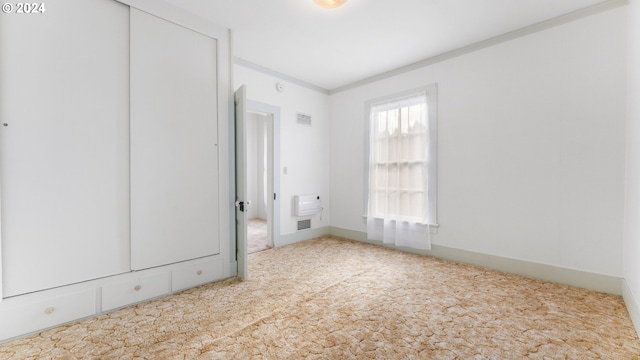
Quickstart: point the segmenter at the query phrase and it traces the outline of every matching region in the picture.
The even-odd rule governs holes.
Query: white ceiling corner
[[[164,0],[222,26],[232,29],[234,56],[240,60],[328,91],[345,87],[371,77],[398,69],[494,38],[590,7],[601,8],[623,4],[626,0],[396,0],[350,0],[338,9],[323,9],[310,0]]]

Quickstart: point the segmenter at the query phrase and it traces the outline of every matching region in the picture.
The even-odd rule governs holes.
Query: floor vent
[[[297,231],[309,229],[311,228],[311,219],[307,219],[305,220],[299,220],[297,223]]]

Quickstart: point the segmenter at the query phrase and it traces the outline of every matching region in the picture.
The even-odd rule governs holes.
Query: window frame
[[[420,93],[426,93],[427,99],[427,112],[428,116],[427,123],[429,131],[428,142],[429,155],[427,170],[429,180],[427,189],[429,202],[428,204],[429,212],[429,218],[426,225],[432,226],[437,228],[439,226],[437,212],[437,191],[438,167],[437,142],[438,134],[437,130],[438,102],[438,88],[437,83],[427,85],[401,92],[395,93],[365,101],[365,129],[364,133],[365,139],[364,143],[365,147],[364,158],[364,202],[363,207],[364,219],[368,218],[370,168],[371,134],[371,113],[372,107],[380,104]]]

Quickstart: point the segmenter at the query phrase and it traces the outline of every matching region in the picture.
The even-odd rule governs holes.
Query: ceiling
[[[311,0],[164,0],[233,30],[233,56],[327,90],[331,90],[497,36],[598,4],[617,1],[588,0],[349,0],[341,8],[327,9],[319,7]]]

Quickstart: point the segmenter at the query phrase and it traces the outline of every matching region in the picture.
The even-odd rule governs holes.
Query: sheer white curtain
[[[426,91],[382,102],[371,104],[369,114],[370,128],[369,151],[369,171],[367,225],[367,235],[369,239],[382,241],[384,243],[421,249],[430,249],[429,208],[429,139],[428,103]]]

